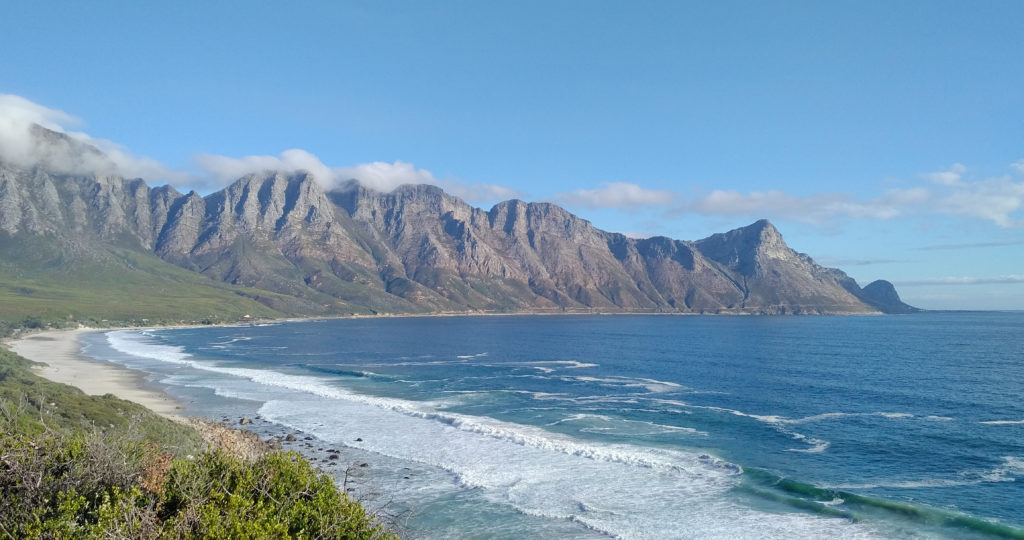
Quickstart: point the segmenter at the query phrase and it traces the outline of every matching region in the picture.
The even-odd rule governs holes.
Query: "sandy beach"
[[[35,373],[50,380],[74,386],[91,395],[112,394],[120,398],[138,403],[164,416],[174,416],[181,411],[180,404],[168,395],[148,387],[142,373],[112,364],[92,360],[80,354],[79,335],[97,330],[80,329],[43,332],[10,341],[8,345],[11,350],[28,359],[47,364],[34,369]]]

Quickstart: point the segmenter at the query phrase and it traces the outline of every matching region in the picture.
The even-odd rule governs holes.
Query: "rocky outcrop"
[[[385,194],[352,182],[328,194],[309,173],[286,174],[275,172],[249,175],[206,197],[193,192],[182,194],[168,186],[151,188],[142,180],[92,174],[67,174],[42,166],[28,168],[0,164],[0,233],[46,235],[62,239],[69,248],[99,243],[115,243],[141,250],[215,280],[269,292],[259,300],[269,304],[285,298],[297,299],[305,313],[480,311],[752,313],[775,314],[909,312],[890,285],[874,284],[862,289],[842,271],[820,267],[810,257],[789,249],[778,230],[767,220],[691,243],[662,237],[635,239],[607,232],[553,204],[509,200],[483,211],[431,185],[407,185]]]
[[[725,266],[738,290],[744,295],[739,305],[744,308],[755,307],[766,313],[822,313],[847,312],[854,313],[864,311],[864,303],[848,289],[850,283],[855,287],[857,283],[840,271],[819,266],[809,257],[789,248],[776,228],[766,220],[761,220],[749,226],[713,236],[695,243],[697,249],[711,259]]]
[[[918,308],[914,307],[902,302],[895,288],[891,282],[884,280],[876,280],[864,287],[857,296],[866,303],[885,313],[902,314],[908,314],[922,311]]]

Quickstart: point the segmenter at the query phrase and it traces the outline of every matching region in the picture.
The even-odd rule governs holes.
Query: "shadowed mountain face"
[[[222,190],[203,197],[114,176],[55,174],[39,166],[29,169],[0,164],[0,236],[40,236],[59,240],[68,257],[89,257],[111,244],[149,254],[219,282],[276,293],[291,298],[290,310],[297,313],[504,312],[656,312],[793,314],[903,312],[913,309],[899,301],[894,289],[876,283],[862,289],[840,270],[824,268],[788,247],[777,230],[767,220],[691,243],[660,237],[639,240],[600,230],[556,205],[513,200],[497,204],[487,212],[429,185],[403,186],[390,193],[380,193],[353,183],[328,193],[308,174],[263,173],[244,177]]]

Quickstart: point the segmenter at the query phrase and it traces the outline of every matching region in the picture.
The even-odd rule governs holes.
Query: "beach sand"
[[[74,386],[91,395],[113,394],[119,398],[132,401],[164,416],[173,417],[183,411],[181,405],[171,397],[148,386],[141,372],[87,358],[80,354],[79,335],[97,330],[83,329],[52,331],[33,334],[9,342],[8,347],[17,354],[34,361],[48,364],[32,369],[36,374],[53,381]]]

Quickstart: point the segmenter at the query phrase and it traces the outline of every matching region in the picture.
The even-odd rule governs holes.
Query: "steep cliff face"
[[[21,232],[62,238],[68,240],[96,239],[109,242],[128,242],[149,249],[153,248],[157,237],[167,221],[169,204],[182,196],[168,186],[152,189],[141,179],[128,180],[114,176],[92,176],[58,175],[39,169],[23,170],[0,164],[0,229],[12,235]]]
[[[286,174],[270,172],[245,176],[224,189],[203,197],[194,192],[183,194],[168,186],[151,188],[142,180],[95,174],[67,174],[45,166],[23,167],[0,163],[0,234],[49,236],[61,240],[69,251],[88,251],[88,246],[113,243],[138,249],[221,282],[269,291],[295,299],[305,312],[550,311],[593,311],[729,313],[857,313],[908,310],[891,289],[874,284],[863,290],[841,271],[822,267],[788,247],[775,227],[765,221],[693,242],[658,237],[639,240],[600,230],[556,205],[510,200],[483,211],[430,185],[402,186],[390,193],[376,192],[353,182],[328,194],[309,173]],[[60,153],[75,143],[56,136]]]
[[[847,289],[856,286],[853,280],[840,271],[819,266],[809,257],[789,248],[776,228],[765,219],[746,227],[715,235],[695,243],[696,247],[709,258],[725,267],[727,273],[743,296],[740,305],[741,309],[754,309],[769,313],[819,313],[864,311],[864,303]]]
[[[448,299],[456,309],[529,309],[664,312],[855,313],[875,311],[846,289],[846,281],[856,283],[842,272],[823,268],[787,247],[779,232],[766,221],[693,243],[663,238],[636,240],[598,230],[589,223],[554,205],[513,200],[500,203],[485,213],[431,186],[405,186],[388,195],[352,185],[330,197],[401,266],[394,271]]]
[[[167,219],[169,203],[182,195],[168,186],[152,189],[141,179],[127,179],[114,175],[115,164],[98,149],[62,134],[34,125],[30,131],[37,161],[31,165],[0,161],[0,229],[12,235],[21,232],[64,239],[72,244],[83,244],[88,238],[117,243],[137,244],[151,250]]]
[[[692,242],[685,242],[662,237],[634,240],[620,236],[610,245],[635,282],[638,289],[646,294],[655,305],[685,312],[714,312],[742,308],[743,293],[727,270],[701,253]]]

